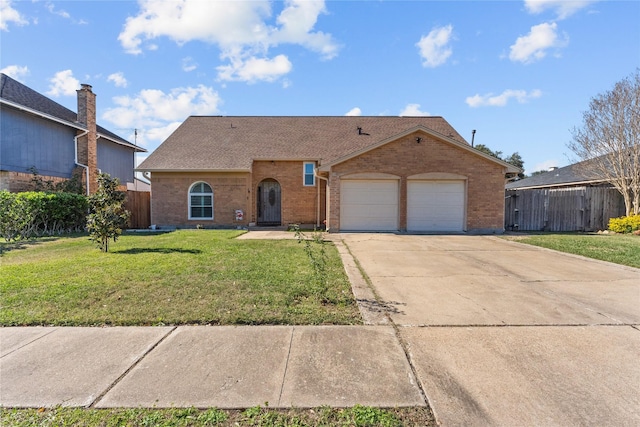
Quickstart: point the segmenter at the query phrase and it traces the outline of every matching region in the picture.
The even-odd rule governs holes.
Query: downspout
[[[321,207],[320,198],[320,185],[318,185],[317,188],[317,204],[316,223],[316,227],[319,228],[320,227],[320,223],[319,219],[320,215],[320,205]],[[328,178],[321,177],[318,173],[318,167],[314,168],[314,176],[327,182],[327,187],[328,185]]]
[[[85,169],[86,181],[86,195],[88,196],[90,195],[89,180],[89,168],[87,165],[81,164],[78,161],[78,138],[79,138],[86,135],[90,132],[88,130],[83,133],[74,137],[75,158],[74,161],[75,165],[81,167]]]

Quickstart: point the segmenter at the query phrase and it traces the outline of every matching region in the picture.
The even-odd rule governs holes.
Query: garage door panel
[[[398,229],[398,184],[396,180],[354,180],[352,181],[343,181],[341,185],[341,229],[359,231],[392,231]]]
[[[465,198],[464,193],[464,181],[409,181],[407,189],[407,230],[412,231],[463,231],[464,225]]]

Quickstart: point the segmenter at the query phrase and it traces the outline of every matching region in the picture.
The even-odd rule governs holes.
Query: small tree
[[[126,193],[117,190],[120,181],[116,178],[111,178],[108,174],[102,173],[97,177],[98,189],[96,193],[89,197],[90,213],[87,218],[87,228],[90,234],[90,239],[98,244],[99,248],[104,252],[108,252],[109,241],[111,238],[115,242],[126,226],[130,213],[123,208]]]
[[[573,141],[567,145],[583,163],[580,165],[584,172],[608,182],[620,192],[624,198],[627,215],[640,212],[640,69],[637,69],[632,75],[616,83],[613,89],[591,99],[589,110],[583,112],[583,127],[572,129]]]

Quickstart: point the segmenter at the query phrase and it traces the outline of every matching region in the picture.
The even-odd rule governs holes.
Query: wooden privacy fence
[[[616,189],[609,187],[583,187],[577,187],[550,189],[542,189],[506,190],[505,197],[505,228],[509,230],[532,231],[587,231],[606,230],[610,218],[625,215],[625,207],[623,197]]]
[[[127,191],[127,195],[125,203],[125,209],[129,211],[131,214],[129,221],[129,228],[136,229],[147,229],[150,225],[150,192],[134,191]]]

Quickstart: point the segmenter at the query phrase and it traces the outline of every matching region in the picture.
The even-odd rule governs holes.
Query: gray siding
[[[29,167],[35,167],[40,175],[70,178],[74,165],[75,154],[74,139],[76,134],[75,130],[66,126],[25,113],[3,105],[0,111],[0,170],[29,173]]]
[[[98,167],[103,173],[107,173],[112,177],[117,177],[123,185],[129,182],[133,182],[134,178],[135,158],[133,149],[117,144],[108,141],[99,137],[97,147]]]

